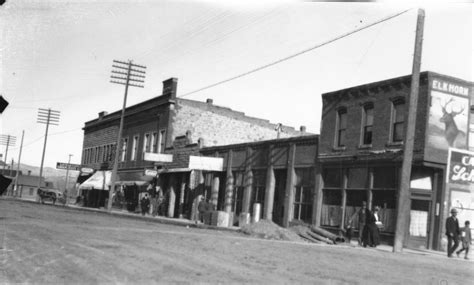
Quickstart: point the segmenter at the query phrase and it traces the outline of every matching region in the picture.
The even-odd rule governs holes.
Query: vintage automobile
[[[54,189],[43,188],[39,188],[37,192],[39,198],[39,202],[44,204],[45,200],[49,200],[54,204],[57,202],[55,201],[60,201],[64,200],[63,195],[63,194],[60,190]]]

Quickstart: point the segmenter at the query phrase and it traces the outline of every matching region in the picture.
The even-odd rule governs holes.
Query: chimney
[[[31,174],[31,170],[28,170],[28,176],[32,175]]]
[[[162,95],[169,95],[171,98],[172,99],[176,98],[177,87],[177,83],[178,79],[176,78],[170,78],[164,81],[163,82],[163,88]]]
[[[206,99],[206,103],[209,105],[212,105],[213,103],[213,99],[208,99],[210,98]]]
[[[203,148],[204,146],[204,138],[200,137],[198,140],[198,146],[199,148]]]
[[[186,133],[186,138],[187,144],[191,144],[192,142],[192,132],[189,130],[187,130]]]
[[[306,131],[306,126],[300,126],[300,132],[305,133]]]
[[[98,113],[99,119],[100,120],[102,120],[104,116],[108,115],[108,112],[104,111]]]

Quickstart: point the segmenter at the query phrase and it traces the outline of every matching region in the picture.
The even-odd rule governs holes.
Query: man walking
[[[458,221],[456,217],[457,215],[457,211],[454,207],[451,211],[451,216],[447,218],[446,223],[446,233],[448,241],[447,254],[449,258],[453,257],[452,255],[454,251],[455,251],[459,244],[459,238],[460,230]]]
[[[363,234],[367,219],[369,217],[370,213],[370,212],[367,208],[367,202],[363,200],[361,209],[353,214],[349,220],[349,224],[351,224],[353,219],[357,214],[358,218],[357,217],[358,224],[358,235],[359,233],[358,241],[359,245],[362,245],[362,240]]]

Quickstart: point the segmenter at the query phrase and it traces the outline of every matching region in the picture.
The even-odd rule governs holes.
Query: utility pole
[[[46,128],[45,135],[43,150],[39,177],[38,184],[38,188],[40,188],[41,184],[43,168],[45,154],[49,125],[59,125],[60,111],[56,111],[51,109],[52,108],[45,109],[39,108],[38,110],[38,114],[37,123],[46,124]]]
[[[117,137],[116,148],[115,152],[112,172],[111,177],[111,186],[109,190],[109,196],[107,206],[107,208],[110,212],[112,208],[112,201],[113,195],[115,188],[115,182],[117,179],[118,163],[121,150],[121,142],[124,120],[128,90],[129,85],[130,86],[142,88],[145,86],[138,84],[144,84],[145,72],[146,67],[141,65],[133,64],[131,60],[128,60],[128,62],[113,60],[112,68],[116,68],[119,70],[112,70],[111,83],[125,85],[125,90],[121,115],[119,128]]]
[[[66,171],[65,187],[65,191],[67,191],[68,185],[68,180],[69,172],[71,157],[74,155],[70,154],[69,155],[68,163]],[[66,198],[67,200],[67,197]]]
[[[410,190],[411,170],[412,166],[415,132],[416,116],[419,88],[419,80],[421,61],[424,21],[425,13],[423,9],[418,9],[414,54],[411,81],[410,94],[408,108],[408,118],[405,125],[406,129],[403,154],[402,171],[400,181],[400,187],[397,206],[397,216],[393,252],[402,252],[407,229],[409,222],[409,218],[411,207]]]
[[[16,196],[18,196],[18,181],[20,166],[21,157],[23,144],[24,136],[24,131],[23,129],[22,134],[21,143],[20,148],[17,165],[17,169],[16,174],[14,190],[15,189]],[[20,196],[21,198],[21,195]]]
[[[0,135],[0,145],[4,145],[6,146],[5,155],[3,166],[2,174],[5,174],[5,167],[7,163],[7,159],[8,151],[9,146],[15,146],[16,141],[16,137],[15,136],[7,135]]]

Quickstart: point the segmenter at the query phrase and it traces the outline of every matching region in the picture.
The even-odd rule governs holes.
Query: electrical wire
[[[341,35],[322,43],[316,45],[296,53],[264,65],[238,75],[232,77],[204,87],[198,89],[184,94],[177,97],[183,97],[209,89],[223,84],[243,77],[248,75],[278,64],[306,53],[329,44],[346,37],[368,28],[386,21],[399,16],[413,9],[411,8],[395,14],[356,29]]]

